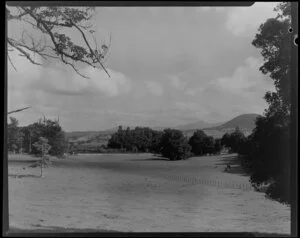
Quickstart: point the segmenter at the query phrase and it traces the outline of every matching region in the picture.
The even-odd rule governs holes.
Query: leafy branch
[[[92,17],[94,8],[88,7],[82,9],[67,7],[15,7],[14,10],[15,10],[14,15],[6,6],[7,19],[21,21],[28,23],[33,29],[38,29],[44,37],[43,42],[40,38],[38,41],[28,34],[26,35],[30,38],[30,43],[26,42],[24,37],[26,32],[22,31],[22,37],[18,40],[11,37],[7,37],[7,42],[11,48],[16,49],[20,54],[20,55],[25,57],[32,63],[38,65],[42,65],[38,62],[35,61],[29,52],[32,52],[47,60],[49,58],[61,60],[64,64],[70,65],[76,73],[85,78],[90,78],[80,73],[79,69],[74,64],[78,62],[85,64],[95,68],[101,67],[109,77],[111,77],[104,65],[104,61],[107,57],[111,42],[109,42],[109,45],[103,44],[98,48],[95,37],[93,34],[92,25],[87,23]],[[84,42],[84,46],[75,44],[71,38],[59,32],[65,29],[74,29],[79,33]],[[95,44],[94,48],[88,40],[87,34],[90,34]],[[50,45],[48,45],[45,38],[47,36],[50,40]],[[8,57],[11,64],[13,65],[11,60],[8,52]]]

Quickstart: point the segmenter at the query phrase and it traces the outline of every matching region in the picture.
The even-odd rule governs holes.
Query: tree
[[[221,140],[222,139],[215,139],[214,146],[214,152],[215,154],[219,154],[222,149]]]
[[[48,140],[51,147],[50,151],[49,149],[49,154],[53,156],[61,156],[66,151],[67,147],[67,140],[65,136],[65,134],[62,130],[61,126],[59,125],[58,121],[46,120],[45,120],[43,124],[43,134]]]
[[[161,152],[161,141],[163,133],[164,132],[158,131],[153,131],[151,144],[150,149],[150,151],[156,154],[162,153]]]
[[[276,92],[267,92],[265,96],[266,101],[270,104],[269,109],[265,112],[270,116],[277,112],[281,112],[284,114],[290,114],[291,80],[290,81],[291,73],[291,52],[292,36],[289,32],[289,28],[291,27],[291,6],[289,2],[284,3],[280,3],[274,10],[278,12],[278,17],[268,19],[265,23],[261,24],[255,37],[252,43],[255,47],[261,49],[261,53],[264,58],[264,64],[260,67],[260,71],[264,74],[269,74],[270,78],[273,79],[276,90]]]
[[[8,137],[7,146],[8,144],[8,149],[9,151],[13,151],[15,153],[16,151],[21,149],[22,147],[23,138],[24,134],[23,134],[18,126],[18,121],[16,118],[12,117],[10,117],[10,124],[9,122],[7,129]]]
[[[221,145],[227,147],[228,147],[228,146],[230,143],[230,137],[229,133],[226,132],[222,137],[221,140]]]
[[[204,143],[203,152],[205,154],[213,154],[214,152],[214,138],[212,136],[208,136],[204,139]]]
[[[291,196],[290,195],[291,190],[290,163],[291,158],[290,143],[290,122],[291,100],[291,52],[292,36],[288,31],[291,26],[291,2],[285,2],[279,4],[274,10],[278,12],[278,17],[269,19],[259,27],[258,31],[252,43],[255,47],[261,49],[261,53],[264,58],[264,64],[260,67],[260,71],[264,74],[268,74],[274,82],[275,88],[275,92],[267,92],[264,97],[269,106],[265,111],[264,116],[257,119],[256,126],[252,135],[247,140],[248,149],[242,152],[247,155],[245,159],[250,170],[251,176],[251,181],[255,186],[272,179],[274,182],[267,191],[267,195],[280,201],[290,203]]]
[[[122,128],[122,126],[119,126],[118,129],[118,131],[112,135],[108,143],[108,146],[112,148],[114,148],[123,149],[124,147],[125,141],[125,137],[124,139],[125,134]]]
[[[71,7],[59,7],[13,6],[6,6],[6,14],[8,22],[17,21],[21,22],[26,25],[26,29],[21,32],[19,40],[12,36],[7,36],[8,49],[7,56],[10,63],[16,69],[8,53],[15,50],[22,56],[26,57],[32,64],[40,65],[40,63],[36,62],[30,53],[37,54],[45,60],[53,59],[57,59],[70,66],[78,74],[85,78],[89,78],[85,75],[81,74],[76,64],[77,63],[90,66],[94,68],[100,67],[110,76],[104,66],[104,62],[107,57],[110,44],[103,44],[99,47],[94,33],[93,26],[90,22],[94,12],[94,7],[77,8]],[[77,34],[84,44],[76,44],[73,39],[64,33],[70,30]],[[35,30],[34,34],[28,32],[28,29]],[[89,39],[93,39],[93,46]],[[38,33],[41,37],[35,37]]]
[[[60,125],[58,121],[54,121],[47,119],[47,121],[44,117],[44,121],[40,120],[40,121],[32,124],[22,129],[25,135],[24,144],[25,151],[26,151],[33,154],[39,154],[38,148],[34,147],[31,148],[31,145],[38,141],[40,137],[43,137],[47,139],[49,144],[51,147],[50,151],[49,149],[49,154],[53,156],[61,156],[67,149],[68,142],[65,136],[65,134]]]
[[[201,130],[197,130],[189,140],[189,142],[188,142],[192,149],[191,150],[192,153],[198,156],[200,156],[204,154],[205,153],[204,149],[205,145],[205,140],[207,137],[207,135]]]
[[[111,136],[108,143],[108,147],[120,149],[126,149],[126,151],[131,151],[138,152],[136,151],[145,152],[152,151],[157,149],[156,146],[159,146],[160,135],[161,133],[155,131],[150,128],[146,127],[135,127],[134,129],[130,129],[128,126],[125,131],[124,129],[123,131],[122,126],[119,126],[118,131]]]
[[[50,142],[49,143],[51,146],[51,150],[50,148],[49,154],[55,156],[62,156],[66,151],[68,146],[68,142],[65,136],[65,133],[61,130],[60,130],[52,137]]]
[[[68,145],[68,152],[73,155],[74,154],[78,153],[77,152],[78,146],[76,142],[69,142]]]
[[[246,139],[245,135],[242,133],[238,127],[237,126],[235,130],[233,133],[229,134],[228,133],[224,134],[221,140],[221,144],[230,149],[231,152],[236,153],[237,153],[242,145]]]
[[[48,139],[43,137],[39,137],[38,141],[33,144],[33,146],[37,149],[38,153],[37,156],[41,158],[38,163],[40,165],[41,173],[41,178],[43,175],[43,165],[44,167],[47,163],[48,158],[47,155],[51,147],[48,143]]]
[[[161,139],[161,152],[163,156],[170,159],[171,160],[178,160],[187,159],[190,155],[191,147],[188,143],[188,142],[186,138],[180,130],[170,129],[165,129]]]

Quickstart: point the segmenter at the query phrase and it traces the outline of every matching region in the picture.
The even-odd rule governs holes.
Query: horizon
[[[97,132],[109,131],[117,128],[120,126],[122,126],[123,129],[126,129],[128,127],[131,129],[133,129],[137,127],[147,127],[152,129],[161,128],[159,129],[164,129],[171,128],[181,130],[194,130],[197,128],[191,129],[181,129],[177,127],[184,126],[192,124],[195,124],[200,121],[196,122],[183,125],[182,124],[175,126],[172,127],[168,126],[162,126],[156,127],[146,126],[148,125],[143,126],[135,125],[136,126],[119,125],[116,126],[111,128],[107,128],[102,130],[87,130],[69,131],[65,131],[66,133],[79,132],[94,132],[99,131]],[[210,123],[203,121],[199,120],[202,122],[206,123],[211,125],[211,127],[200,128],[200,130],[208,130],[213,128],[217,126],[221,126],[229,122],[238,117],[246,115],[257,115],[259,116],[261,114],[251,113],[246,113],[234,117],[228,120],[220,122],[214,123]],[[245,128],[241,128],[239,129],[243,129]],[[246,129],[248,129],[247,127]]]
[[[241,114],[230,119],[225,121],[213,123],[211,123],[201,120],[194,122],[186,124],[182,124],[175,126],[169,127],[171,126],[159,126],[155,127],[146,125],[132,125],[134,126],[122,125],[120,124],[113,127],[107,128],[100,130],[73,130],[71,131],[63,130],[67,133],[80,132],[98,132],[109,131],[117,128],[121,125],[123,129],[126,129],[128,127],[131,129],[133,129],[137,127],[147,127],[153,129],[159,128],[161,129],[165,129],[170,128],[182,130],[193,130],[197,128],[191,129],[180,129],[179,127],[198,123],[199,122],[205,123],[206,124],[212,127],[208,127],[200,128],[200,130],[206,130],[211,129],[217,126],[221,126],[225,124],[238,117],[246,115],[257,115],[259,116],[261,114],[253,113],[243,113],[245,114]],[[33,123],[35,122],[33,122],[27,125],[23,125],[22,127],[26,127]],[[52,121],[57,119],[45,118],[51,120],[53,120]],[[39,119],[35,120],[38,121]]]
[[[110,56],[105,64],[112,78],[108,78],[104,71],[91,69],[87,67],[81,70],[91,78],[89,79],[81,78],[69,67],[55,61],[45,62],[36,56],[37,62],[43,62],[43,66],[36,66],[12,52],[12,59],[17,69],[17,72],[8,63],[8,111],[27,106],[33,106],[30,110],[13,115],[19,122],[20,126],[32,124],[44,115],[50,119],[59,117],[61,126],[66,132],[93,131],[102,131],[117,127],[119,125],[157,127],[172,127],[204,121],[211,124],[224,123],[242,114],[262,114],[267,105],[263,97],[266,91],[274,91],[273,81],[259,71],[263,59],[259,51],[251,45],[260,24],[268,18],[277,16],[273,9],[277,3],[271,2],[258,2],[250,7],[97,7],[93,21],[99,41],[107,42],[110,34],[113,36]],[[27,25],[9,22],[8,27],[9,34],[16,35]]]

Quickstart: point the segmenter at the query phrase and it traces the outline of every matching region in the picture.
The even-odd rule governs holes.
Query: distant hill
[[[78,132],[67,132],[65,133],[67,138],[70,142],[82,142],[95,141],[100,141],[107,140],[113,132],[107,131],[80,131]]]
[[[182,125],[175,127],[169,127],[171,128],[181,130],[188,137],[192,136],[194,132],[198,129],[203,130],[206,134],[215,138],[219,138],[223,136],[226,132],[230,133],[234,131],[237,125],[245,135],[249,135],[255,127],[255,121],[259,114],[242,114],[225,123],[213,123],[215,124],[205,122],[200,120],[200,121],[193,123]],[[92,131],[66,132],[66,135],[69,140],[70,141],[82,143],[98,143],[102,144],[107,142],[111,135],[117,131],[119,127],[114,127],[108,130],[98,131]],[[161,131],[168,127],[154,127],[152,129]],[[124,130],[128,126],[122,126]],[[131,127],[129,128],[133,129],[136,127]]]
[[[215,138],[221,138],[226,132],[230,133],[234,131],[236,127],[240,127],[239,128],[246,136],[252,133],[252,131],[255,127],[255,121],[258,116],[261,116],[258,114],[243,114],[241,115],[236,117],[227,122],[220,125],[206,128],[201,128],[193,129],[183,130],[184,134],[188,137],[191,137],[196,130],[198,129],[202,129],[207,135],[212,136]]]
[[[137,127],[148,127],[154,130],[162,131],[168,127],[158,127],[142,126],[129,126],[129,127],[131,129],[135,129]],[[117,132],[118,128],[118,126],[116,127],[114,127],[107,130],[104,131],[106,132],[110,132],[112,133]],[[125,129],[127,128],[128,126],[126,126],[122,125],[122,128]]]
[[[70,132],[67,132],[65,133],[67,138],[70,140],[80,140],[84,141],[87,140],[92,137],[98,134],[98,132],[96,131],[74,131]]]
[[[241,115],[236,117],[222,125],[215,127],[214,129],[222,130],[227,129],[234,129],[237,127],[239,127],[241,129],[250,130],[252,131],[255,127],[255,122],[257,117],[261,115],[258,114],[243,114]]]
[[[187,130],[198,129],[202,129],[211,127],[215,127],[224,124],[222,123],[208,123],[204,121],[200,120],[200,121],[193,123],[182,125],[178,125],[180,126],[175,127],[175,129],[182,130]]]

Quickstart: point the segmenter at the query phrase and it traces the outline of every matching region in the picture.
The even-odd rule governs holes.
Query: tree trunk
[[[43,164],[41,162],[41,172],[40,177],[43,177]]]

